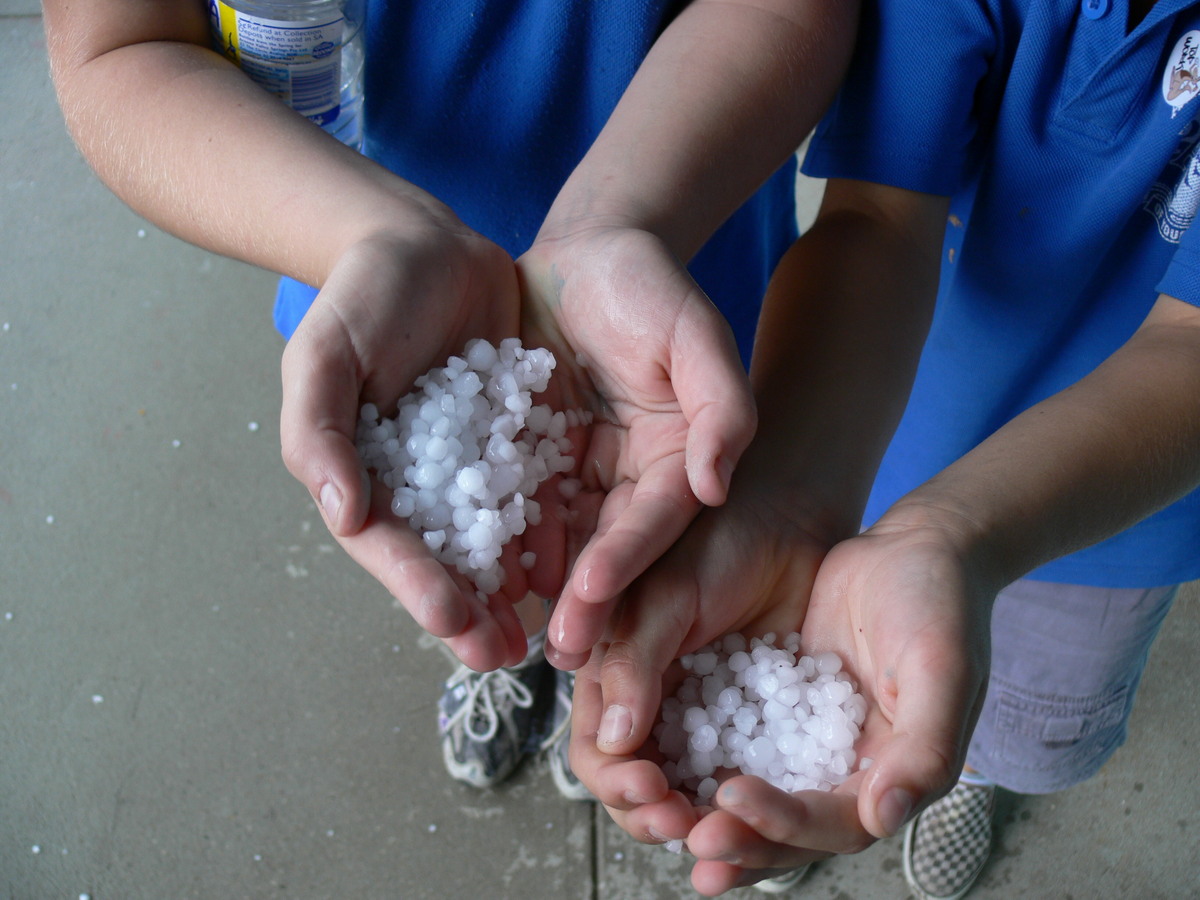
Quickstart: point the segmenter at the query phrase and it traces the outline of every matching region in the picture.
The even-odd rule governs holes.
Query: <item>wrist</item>
[[[605,201],[564,198],[561,193],[547,214],[535,238],[534,244],[543,246],[571,240],[587,234],[618,230],[631,230],[653,232],[648,220],[626,205],[611,201]]]
[[[806,434],[787,429],[762,427],[740,461],[732,479],[732,490],[738,492],[750,489],[756,491],[768,508],[786,510],[791,518],[804,521],[812,535],[830,546],[859,533],[874,469],[863,466],[850,454],[836,454],[819,441],[809,441]],[[769,423],[768,419],[760,417],[760,422]]]
[[[364,191],[342,207],[348,214],[326,222],[323,255],[296,262],[299,267],[311,266],[316,269],[308,283],[320,286],[338,261],[353,248],[372,247],[389,248],[401,258],[436,250],[444,253],[475,242],[485,243],[485,239],[464,224],[450,208],[436,198],[387,172],[374,191]]]
[[[903,497],[890,507],[868,531],[874,535],[905,535],[912,541],[941,548],[942,552],[957,559],[968,581],[984,595],[991,596],[1023,574],[1024,570],[1006,557],[997,540],[995,530],[976,510],[971,509],[953,497],[934,494],[926,485]]]
[[[660,185],[651,186],[630,177],[628,167],[605,174],[576,170],[559,193],[547,214],[539,231],[536,242],[551,241],[603,230],[629,230],[645,232],[663,241],[677,257],[686,262],[703,245],[718,222],[703,194],[680,185],[674,190],[663,190]]]

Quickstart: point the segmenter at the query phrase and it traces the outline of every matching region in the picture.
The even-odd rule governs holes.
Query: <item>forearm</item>
[[[852,45],[858,5],[854,0],[763,0],[741,3],[695,0],[674,20],[652,48],[599,137],[559,194],[542,229],[543,236],[569,232],[581,222],[601,221],[641,228],[660,236],[680,258],[687,260],[740,204],[799,147],[830,101],[844,71]]]
[[[880,528],[928,526],[948,534],[973,571],[997,589],[1042,564],[1116,534],[1200,485],[1200,309],[1162,296],[1146,321],[1129,341],[1087,377],[1015,418],[974,450],[900,501],[881,521]]]
[[[762,424],[747,456],[779,472],[780,488],[825,517],[835,540],[856,532],[876,468],[904,409],[932,312],[937,286],[940,244],[946,204],[944,199],[858,184],[830,181],[822,213],[813,228],[799,239],[777,270],[765,298],[750,371]]]
[[[139,33],[104,35],[85,26],[87,15],[46,3],[46,14],[55,82],[70,131],[90,164],[114,192],[146,218],[190,242],[319,285],[346,246],[384,228],[399,232],[430,217],[454,218],[426,195],[343,146],[269,95],[207,47],[207,23],[189,12],[162,14],[171,23]]]

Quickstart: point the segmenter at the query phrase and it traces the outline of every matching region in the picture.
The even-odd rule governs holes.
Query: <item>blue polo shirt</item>
[[[502,3],[473,0],[415,3],[410,0],[370,0],[366,30],[364,153],[446,203],[469,225],[517,257],[528,248],[559,188],[593,142],[654,41],[684,4],[676,0],[517,0]],[[795,237],[794,163],[787,164],[727,222],[690,263],[689,270],[732,325],[744,360],[748,360],[762,294],[776,262]],[[313,299],[312,289],[284,280],[276,305],[276,324],[289,337]]]
[[[909,404],[881,468],[867,511],[869,523],[900,497],[946,467],[1017,414],[1084,377],[1131,336],[1161,292],[1200,305],[1200,231],[1190,231],[1199,198],[1200,3],[1160,0],[1144,20],[1127,34],[1125,0],[867,0],[852,73],[810,148],[804,167],[810,175],[868,180],[952,197],[937,305]],[[1193,493],[1114,538],[1044,566],[1030,576],[1044,580],[1114,587],[1144,587],[1200,578],[1200,492]]]

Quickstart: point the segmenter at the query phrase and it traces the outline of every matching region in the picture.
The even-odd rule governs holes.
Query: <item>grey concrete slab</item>
[[[0,0],[0,18],[13,17],[30,17],[41,16],[41,4],[36,0]]]
[[[501,792],[471,792],[445,776],[435,737],[436,686],[451,668],[379,587],[333,546],[307,494],[283,469],[278,455],[279,340],[269,321],[274,277],[187,246],[129,213],[86,169],[65,134],[52,96],[37,19],[6,20],[0,28],[0,97],[25,97],[21,127],[4,135],[0,315],[0,833],[0,899],[29,900],[90,895],[94,898],[464,898],[509,895],[590,898],[593,809],[559,800],[546,773],[534,766]]]

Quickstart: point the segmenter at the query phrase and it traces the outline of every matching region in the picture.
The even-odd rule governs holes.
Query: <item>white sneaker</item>
[[[784,874],[757,882],[753,885],[754,889],[764,893],[773,894],[778,894],[786,892],[799,883],[807,873],[810,865],[805,865]]]
[[[553,668],[545,661],[540,640],[532,642],[526,659],[518,666],[480,673],[461,664],[446,682],[438,706],[438,728],[446,769],[455,779],[479,788],[494,787],[512,774],[527,753],[536,748],[534,732],[539,713],[549,699]]]

